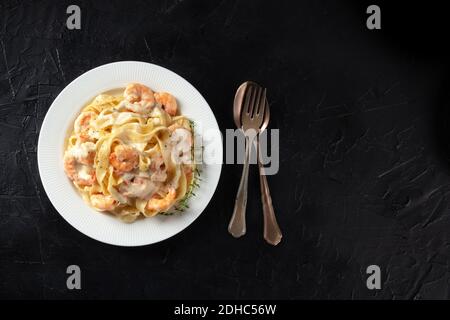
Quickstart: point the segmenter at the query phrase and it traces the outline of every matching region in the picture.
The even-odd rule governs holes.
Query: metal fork
[[[240,115],[242,125],[241,129],[245,135],[246,145],[246,152],[243,170],[235,203],[233,214],[228,227],[228,231],[236,238],[246,234],[246,222],[245,218],[247,199],[249,160],[254,140],[257,136],[264,121],[265,108],[266,104],[266,89],[259,86],[259,85],[249,82],[244,94],[243,103]]]

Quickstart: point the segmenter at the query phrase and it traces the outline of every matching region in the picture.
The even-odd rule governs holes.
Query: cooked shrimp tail
[[[90,196],[91,205],[98,210],[103,211],[109,211],[113,210],[117,207],[118,203],[111,195],[98,194],[94,194]]]
[[[151,211],[155,211],[162,212],[167,211],[172,206],[176,196],[176,192],[175,188],[170,188],[169,191],[165,197],[161,198],[152,197],[147,203],[146,208]]]
[[[177,102],[174,96],[166,92],[159,92],[154,94],[154,95],[156,102],[160,104],[161,106],[169,115],[174,116],[177,114],[178,106],[177,107]]]
[[[124,97],[127,103],[125,103],[125,107],[129,110],[133,112],[140,113],[147,113],[151,111],[155,104],[155,99],[153,91],[148,87],[141,84],[135,83],[130,83],[124,91]]]
[[[139,155],[137,151],[132,147],[124,145],[117,145],[113,153],[111,153],[109,159],[111,164],[116,171],[123,172],[128,172],[136,168],[139,162]]]

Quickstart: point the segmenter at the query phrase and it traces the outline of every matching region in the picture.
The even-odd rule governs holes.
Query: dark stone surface
[[[39,1],[6,1],[0,5],[0,298],[209,298],[370,299],[449,298],[450,192],[448,144],[448,60],[444,44],[444,10],[434,5],[415,7],[382,5],[382,31],[368,31],[365,26],[367,3],[343,1],[225,1],[168,0],[164,1]],[[152,62],[173,70],[188,80],[202,93],[214,111],[222,130],[233,127],[231,104],[235,90],[242,81],[251,79],[266,85],[272,109],[271,128],[281,128],[280,173],[269,178],[274,204],[284,236],[282,243],[274,249],[262,240],[262,218],[256,167],[251,172],[248,211],[248,234],[240,240],[232,239],[226,229],[232,210],[241,171],[240,166],[225,165],[215,196],[201,217],[181,234],[159,244],[137,248],[119,248],[99,243],[81,234],[62,219],[49,202],[41,185],[36,162],[36,146],[41,123],[51,102],[70,81],[93,67],[119,60],[136,60]],[[77,3],[82,9],[82,30],[71,31],[65,27],[67,5]],[[76,264],[82,268],[82,291],[66,290],[66,266]],[[382,271],[382,290],[369,291],[366,287],[366,266],[378,264]]]

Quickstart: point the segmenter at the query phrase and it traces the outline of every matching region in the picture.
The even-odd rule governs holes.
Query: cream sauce
[[[146,199],[150,197],[153,193],[157,191],[158,187],[151,180],[143,178],[136,177],[133,181],[126,184],[122,184],[119,189],[124,196],[138,198],[142,199]]]
[[[82,159],[86,159],[89,155],[89,153],[95,151],[96,147],[94,143],[90,142],[85,142],[75,146],[69,150],[69,154],[78,160]]]

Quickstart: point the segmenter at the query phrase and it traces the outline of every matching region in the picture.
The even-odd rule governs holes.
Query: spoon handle
[[[264,219],[264,239],[270,244],[276,246],[281,240],[282,234],[277,222],[273,207],[269,188],[267,180],[261,160],[259,142],[258,138],[258,164],[260,176],[260,182],[262,202],[263,211]]]
[[[243,236],[246,232],[246,218],[245,218],[247,199],[248,180],[249,164],[249,160],[253,139],[250,137],[246,137],[246,152],[242,174],[236,198],[235,205],[232,217],[229,223],[228,230],[230,234],[236,238]]]

